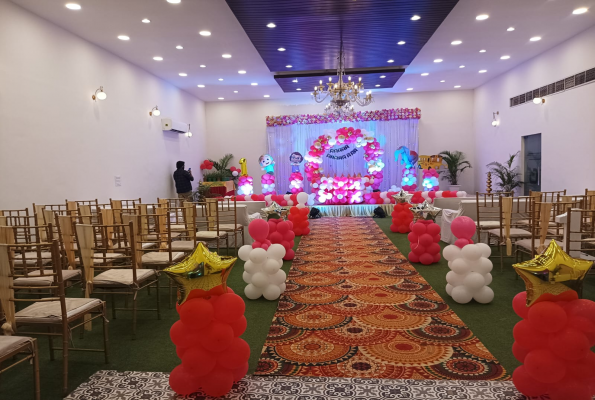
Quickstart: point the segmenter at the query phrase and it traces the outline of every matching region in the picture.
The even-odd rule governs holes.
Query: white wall
[[[255,192],[260,194],[260,168],[257,161],[259,156],[267,151],[266,116],[277,115],[310,114],[321,114],[324,104],[317,104],[306,96],[303,105],[297,102],[268,100],[227,102],[211,102],[206,104],[208,157],[217,159],[227,152],[235,155],[234,162],[238,166],[238,160],[243,157],[247,159],[249,172],[255,179]],[[399,108],[421,108],[422,116],[419,126],[419,144],[420,154],[435,154],[443,150],[459,150],[464,152],[471,163],[475,167],[473,125],[473,91],[451,91],[447,92],[432,92],[397,94],[374,94],[375,102],[364,110]],[[467,170],[463,174],[461,181],[464,190],[471,192],[475,190],[473,170]],[[447,181],[442,181],[440,186],[447,187]],[[395,164],[391,162],[386,166],[396,168]]]
[[[33,203],[46,204],[63,202],[66,198],[75,200],[142,197],[145,202],[156,201],[156,197],[169,197],[175,193],[171,176],[179,159],[186,161],[186,167],[192,167],[198,179],[200,161],[205,158],[205,114],[203,102],[141,69],[5,0],[0,0],[0,208],[25,208]],[[166,116],[192,124],[193,138],[162,132],[159,118],[150,117],[148,113],[154,105],[159,105],[161,117]],[[104,101],[92,102],[91,95],[102,84],[108,96]],[[121,175],[122,187],[115,187],[114,175]]]
[[[539,106],[532,103],[510,108],[509,98],[556,81],[585,70],[595,67],[595,26],[481,86],[475,90],[475,116],[477,160],[476,187],[480,190],[485,190],[486,164],[492,161],[504,161],[508,155],[521,149],[522,136],[541,133],[542,137],[542,191],[567,189],[571,194],[584,194],[584,188],[595,188],[595,160],[593,156],[595,149],[595,84],[590,84],[551,96],[546,97],[546,103]],[[491,127],[492,115],[495,111],[500,111],[500,126],[496,128]]]

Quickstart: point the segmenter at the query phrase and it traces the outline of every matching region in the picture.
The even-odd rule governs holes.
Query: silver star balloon
[[[422,203],[418,204],[414,207],[411,208],[411,210],[414,214],[414,221],[421,219],[426,219],[426,220],[430,219],[434,221],[438,215],[442,212],[441,208],[434,207],[434,206],[426,200]]]
[[[260,213],[264,220],[268,220],[269,216],[273,214],[277,214],[278,215],[282,218],[287,214],[287,211],[281,206],[277,203],[273,201],[268,207],[262,208]]]
[[[401,189],[401,191],[397,194],[392,196],[392,198],[396,200],[395,201],[397,204],[402,203],[410,203],[410,201],[413,196],[413,195]]]

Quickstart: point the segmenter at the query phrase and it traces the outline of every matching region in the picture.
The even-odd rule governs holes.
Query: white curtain
[[[267,127],[268,145],[268,152],[275,161],[275,181],[278,194],[283,194],[289,190],[289,177],[291,173],[290,154],[297,151],[305,156],[316,139],[327,130],[335,131],[342,127],[352,127],[372,132],[384,150],[382,160],[385,164],[383,171],[384,178],[380,190],[387,191],[392,184],[400,186],[402,166],[397,165],[394,154],[395,150],[401,146],[405,146],[412,150],[418,152],[418,119],[403,119],[405,120],[383,121],[349,122],[318,124],[297,124],[271,127]],[[356,174],[366,175],[367,171],[361,148],[352,156],[344,159],[333,159],[325,157],[322,166],[325,176]],[[308,194],[312,191],[304,173],[304,161],[299,168],[304,176],[304,189]],[[349,153],[355,146],[351,145],[349,150],[333,154],[342,155]],[[338,149],[344,146],[338,145],[332,149]]]

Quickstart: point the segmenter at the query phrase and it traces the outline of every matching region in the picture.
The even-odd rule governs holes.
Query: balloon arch
[[[344,127],[337,130],[334,139],[331,135],[325,134],[320,136],[314,142],[306,156],[305,172],[318,201],[325,204],[358,204],[364,201],[363,193],[380,187],[383,177],[382,171],[385,165],[380,158],[384,151],[377,140],[373,137],[373,133],[364,130]],[[364,150],[364,159],[367,163],[368,174],[364,176],[339,176],[330,177],[324,176],[321,165],[325,154],[333,145],[352,144]]]

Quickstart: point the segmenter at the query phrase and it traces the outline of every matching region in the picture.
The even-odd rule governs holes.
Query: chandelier
[[[366,106],[372,103],[373,99],[370,91],[364,94],[364,86],[360,77],[358,82],[356,83],[351,80],[351,76],[348,77],[348,81],[344,82],[343,78],[345,74],[344,65],[345,57],[343,51],[343,45],[342,41],[338,58],[339,64],[337,71],[338,82],[332,82],[332,77],[329,77],[328,88],[325,90],[321,79],[319,86],[315,86],[312,95],[317,103],[321,103],[330,96],[332,100],[325,106],[324,115],[334,114],[342,117],[353,113],[354,107],[352,103],[356,103],[360,106]]]

